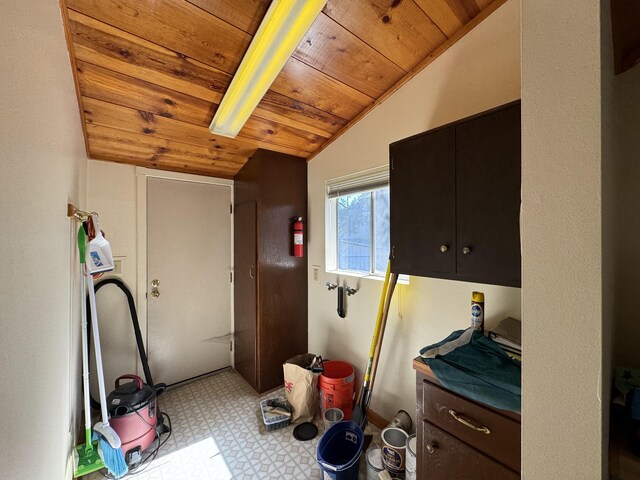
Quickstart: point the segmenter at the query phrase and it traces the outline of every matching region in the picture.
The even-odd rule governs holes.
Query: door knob
[[[156,287],[156,288],[160,285],[160,281],[157,279],[153,279],[151,283],[152,287]]]
[[[446,245],[441,245],[440,248],[439,248],[442,253],[446,253],[448,250],[448,246]]]
[[[160,292],[157,289],[153,289],[150,293],[151,297],[154,298],[154,299],[159,297],[160,296]]]
[[[432,443],[428,443],[425,447],[426,451],[430,454],[436,453],[435,452],[435,445]]]
[[[471,249],[470,248],[465,246],[466,247],[463,247],[462,251],[463,255],[467,255],[471,253]]]

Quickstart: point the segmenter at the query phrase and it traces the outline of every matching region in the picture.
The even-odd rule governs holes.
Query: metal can
[[[368,449],[366,453],[367,471],[367,480],[379,480],[379,473],[384,470],[382,461],[382,457],[381,448],[376,446]]]
[[[416,454],[417,439],[415,433],[407,438],[406,449],[406,456],[405,479],[408,480],[416,480],[416,471],[417,467]]]
[[[386,427],[394,427],[399,428],[403,430],[408,433],[410,432],[412,425],[412,420],[410,416],[407,412],[403,410],[399,410]]]
[[[396,427],[388,427],[383,430],[381,434],[382,446],[382,459],[384,468],[389,471],[392,475],[403,475],[405,468],[406,441],[409,435],[403,430]]]

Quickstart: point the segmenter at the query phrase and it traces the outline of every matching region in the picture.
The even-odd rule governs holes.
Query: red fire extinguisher
[[[303,231],[304,225],[302,217],[295,218],[293,233],[293,249],[295,257],[303,257],[304,245],[304,238]]]

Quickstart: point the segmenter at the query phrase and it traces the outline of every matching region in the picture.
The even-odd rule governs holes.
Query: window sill
[[[326,273],[339,276],[352,277],[360,279],[373,280],[383,282],[385,278],[384,275],[377,275],[365,274],[352,271],[334,270],[326,270]],[[398,284],[408,285],[410,283],[409,279],[409,275],[400,274],[398,280]]]

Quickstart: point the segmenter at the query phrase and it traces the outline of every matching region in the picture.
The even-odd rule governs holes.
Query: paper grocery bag
[[[284,372],[284,381],[286,398],[292,407],[292,422],[304,422],[313,421],[318,405],[318,397],[317,384],[319,373],[315,373],[305,368],[311,365],[316,356],[312,354],[302,354],[287,360],[283,366]]]

